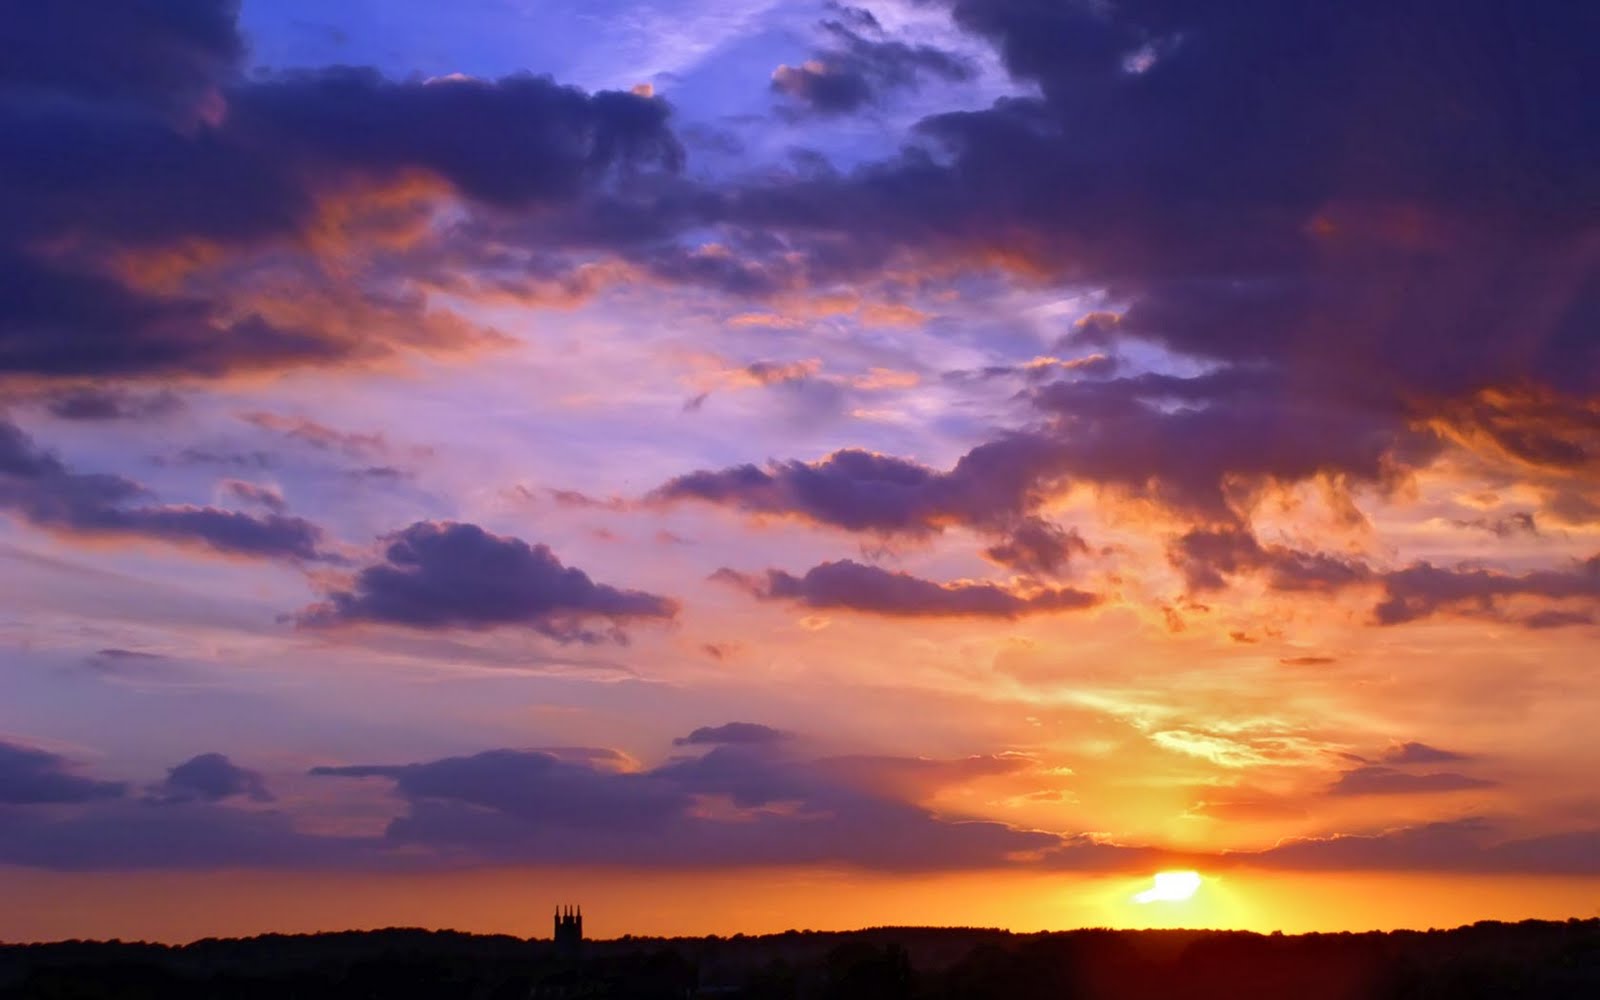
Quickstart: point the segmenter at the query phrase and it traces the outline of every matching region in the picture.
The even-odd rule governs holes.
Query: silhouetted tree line
[[[204,940],[180,947],[113,941],[0,946],[0,1000],[199,1000],[280,1000],[449,998],[455,1000],[723,997],[738,1000],[1208,1000],[1212,998],[1288,998],[1294,1000],[1433,1000],[1437,998],[1600,998],[1600,919],[1560,922],[1486,923],[1445,931],[1285,936],[1236,932],[1092,930],[1026,936],[981,929],[884,928],[846,933],[793,932],[757,937],[666,939],[627,938],[590,942],[581,961],[562,957],[545,941],[412,930]]]

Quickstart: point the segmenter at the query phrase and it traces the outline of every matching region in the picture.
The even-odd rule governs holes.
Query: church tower
[[[564,958],[577,959],[581,956],[583,936],[581,907],[556,907],[554,922],[554,938],[557,954]]]

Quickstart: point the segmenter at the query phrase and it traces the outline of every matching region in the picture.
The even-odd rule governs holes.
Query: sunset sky
[[[57,0],[0,5],[0,938],[163,938],[405,924],[544,935],[556,903],[583,903],[591,934],[744,932],[897,924],[1355,929],[1600,913],[1600,132],[1595,121],[1597,5],[1553,0],[880,0],[863,7],[799,0]],[[1193,899],[1134,902],[1163,869],[1201,874]]]

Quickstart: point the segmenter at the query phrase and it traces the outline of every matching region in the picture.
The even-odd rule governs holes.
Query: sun
[[[1201,885],[1202,879],[1198,872],[1190,870],[1182,871],[1165,871],[1154,874],[1152,887],[1136,894],[1132,898],[1135,903],[1168,902],[1180,902],[1190,899]]]

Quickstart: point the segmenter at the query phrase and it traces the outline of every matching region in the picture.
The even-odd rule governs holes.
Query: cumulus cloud
[[[531,545],[518,538],[494,535],[473,524],[423,521],[388,536],[382,561],[359,570],[348,589],[332,591],[326,601],[305,609],[296,618],[303,627],[325,627],[362,622],[399,625],[416,629],[526,627],[557,640],[589,642],[625,638],[620,626],[633,622],[673,620],[678,604],[668,597],[596,583],[584,571],[563,565],[546,545]],[[599,620],[611,623],[607,632],[595,632],[589,623]]]
[[[777,743],[789,739],[790,735],[782,731],[761,724],[745,722],[730,722],[723,725],[697,728],[686,736],[677,738],[672,742],[678,746],[717,745],[761,745]]]
[[[726,568],[718,571],[716,578],[735,584],[762,600],[792,602],[808,608],[849,610],[892,617],[982,617],[1012,619],[1034,614],[1084,609],[1100,603],[1100,596],[1071,588],[1048,587],[1013,590],[988,582],[940,583],[848,560],[820,564],[799,577],[782,570],[768,570],[764,577],[749,576]]]
[[[154,798],[164,803],[177,803],[193,801],[215,802],[234,797],[242,797],[257,802],[268,802],[274,800],[261,774],[234,764],[227,756],[219,753],[204,753],[169,769],[165,780],[153,789]]]
[[[1024,435],[975,448],[948,471],[936,470],[912,461],[858,449],[843,449],[814,462],[786,461],[693,472],[668,481],[649,495],[653,502],[701,501],[751,513],[788,515],[852,531],[920,537],[936,533],[946,524],[1000,527],[1020,517],[1030,505],[1032,493],[1045,470],[1038,442]]]

